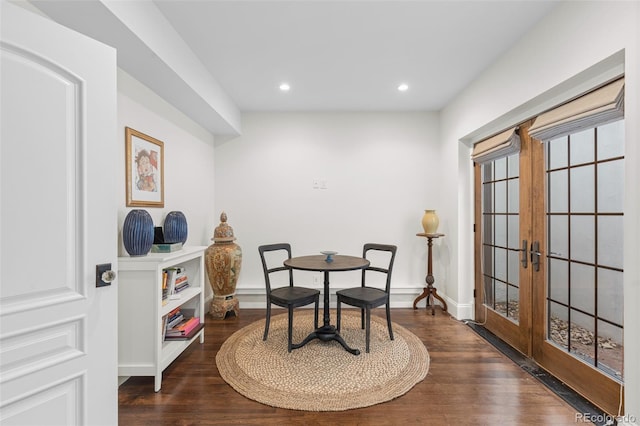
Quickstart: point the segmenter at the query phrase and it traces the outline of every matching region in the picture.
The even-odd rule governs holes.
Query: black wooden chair
[[[283,265],[284,260],[291,258],[291,247],[289,243],[280,243],[276,244],[264,245],[257,247],[261,258],[265,278],[267,305],[266,312],[266,320],[263,340],[267,340],[271,316],[271,303],[288,309],[288,352],[292,351],[293,308],[305,306],[315,302],[314,317],[314,329],[318,329],[318,317],[319,299],[320,291],[316,289],[294,286],[293,275],[293,270]],[[276,288],[272,288],[272,277],[280,272],[284,272],[288,273],[288,285]],[[274,257],[278,257],[279,264],[277,266],[269,267],[267,257],[273,260],[269,254],[265,255],[265,253],[277,252]]]
[[[366,330],[366,352],[369,353],[370,339],[370,325],[371,309],[379,306],[386,305],[386,317],[390,339],[394,341],[390,313],[390,305],[389,301],[392,270],[397,249],[396,245],[387,245],[381,244],[369,243],[364,245],[363,252],[363,256],[372,262],[368,267],[362,270],[361,286],[357,287],[344,289],[336,292],[337,298],[337,330],[340,331],[341,317],[341,304],[343,303],[361,308],[361,327]],[[373,280],[366,278],[373,272],[387,275],[383,289],[365,285]],[[371,261],[372,252],[388,252],[388,265],[380,266],[374,266],[378,263]]]

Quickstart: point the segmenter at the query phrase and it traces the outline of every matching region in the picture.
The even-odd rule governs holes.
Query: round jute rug
[[[347,353],[338,342],[325,342],[315,339],[302,348],[287,352],[287,314],[272,316],[268,340],[263,342],[264,320],[257,321],[236,332],[225,341],[216,355],[216,363],[222,378],[238,392],[248,398],[270,406],[289,409],[311,411],[339,411],[375,405],[401,396],[426,377],[430,359],[427,349],[417,336],[401,326],[393,323],[394,341],[389,340],[385,319],[372,314],[371,327],[370,354],[365,352],[365,331],[360,328],[360,315],[358,310],[343,309],[341,334],[349,346],[360,349],[361,354],[357,356]],[[294,342],[301,342],[313,329],[313,310],[299,309],[294,312]],[[335,324],[335,311],[332,311],[332,324]]]

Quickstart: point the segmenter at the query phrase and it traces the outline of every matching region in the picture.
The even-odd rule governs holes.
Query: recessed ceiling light
[[[403,92],[408,90],[409,86],[407,84],[403,83],[399,85],[397,89],[398,89],[398,90]]]
[[[281,83],[279,87],[281,91],[285,91],[285,92],[290,90],[290,85],[286,83]]]

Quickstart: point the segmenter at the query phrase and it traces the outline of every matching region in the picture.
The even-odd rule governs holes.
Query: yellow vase
[[[439,219],[435,211],[436,210],[426,210],[422,218],[422,224],[425,234],[435,234],[437,230],[439,223]]]

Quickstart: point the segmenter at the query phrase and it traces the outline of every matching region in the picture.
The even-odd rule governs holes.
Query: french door
[[[531,168],[533,147],[526,135],[526,130],[531,123],[524,123],[519,129],[521,144],[520,152],[479,165],[475,164],[475,221],[476,307],[475,318],[496,335],[524,354],[531,355],[532,304],[532,268],[527,267],[530,262],[527,256],[528,246],[532,239],[532,177]]]
[[[623,120],[543,143],[530,138],[527,131],[531,123],[523,123],[519,128],[521,152],[475,166],[476,230],[476,319],[492,332],[610,414],[618,413],[623,378],[622,365],[623,342],[622,305],[622,220],[624,160]]]

